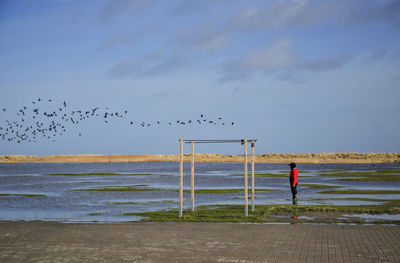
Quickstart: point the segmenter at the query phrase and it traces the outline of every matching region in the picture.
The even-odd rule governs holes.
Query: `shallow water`
[[[89,222],[96,221],[100,222],[131,221],[139,220],[139,217],[123,216],[124,213],[178,209],[179,164],[172,162],[150,163],[120,163],[36,164],[32,163],[14,164],[0,164],[0,220],[38,220],[68,222]],[[329,177],[319,177],[317,172],[332,170],[363,171],[375,171],[380,168],[400,168],[400,164],[371,164],[367,165],[351,164],[300,164],[299,170],[308,172],[299,174],[299,205],[318,205],[322,204],[337,205],[383,204],[379,201],[343,200],[348,198],[400,199],[400,195],[341,195],[321,194],[317,192],[329,189],[315,189],[302,186],[300,184],[322,184],[344,186],[336,189],[363,189],[396,190],[400,189],[400,182],[362,182],[336,181]],[[242,176],[236,176],[243,173],[243,163],[195,163],[195,189],[243,189],[244,181]],[[255,192],[255,204],[292,204],[291,195],[287,177],[256,177],[255,181],[256,189],[278,189],[277,191]],[[199,193],[195,195],[196,205],[229,204],[244,204],[244,192],[238,193]],[[282,174],[283,170],[289,172],[287,164],[255,164],[256,173],[271,173]],[[137,192],[127,191],[75,191],[77,190],[106,187],[120,187],[157,188],[162,190]],[[190,190],[190,164],[185,163],[184,170],[184,190]],[[82,175],[78,176],[62,175],[47,175],[62,173],[68,174],[89,173],[117,173],[120,175]],[[184,193],[184,208],[191,209],[190,193]],[[250,176],[249,177],[249,187],[251,187]]]
[[[341,216],[345,218],[358,217],[364,219],[365,219],[366,222],[373,222],[379,220],[385,220],[400,221],[400,214],[393,214],[395,215],[389,214],[382,214],[378,215],[372,214],[374,215],[366,214],[345,214]]]

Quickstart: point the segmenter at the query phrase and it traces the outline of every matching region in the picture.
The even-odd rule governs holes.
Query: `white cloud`
[[[143,70],[143,69],[146,65],[146,61],[136,58],[130,58],[125,60],[124,60],[117,64],[112,67],[108,72],[108,77],[113,78],[124,77],[128,75],[132,75],[136,76],[142,74]]]
[[[180,47],[192,49],[203,50],[217,50],[225,47],[229,44],[230,36],[229,32],[221,30],[216,29],[210,25],[201,25],[197,26],[193,26],[183,29],[179,31],[173,35],[173,42],[177,42]]]
[[[133,45],[138,41],[138,37],[135,35],[120,34],[116,34],[108,38],[105,42],[101,44],[100,49],[101,50],[111,49],[121,45]]]
[[[332,70],[339,68],[340,68],[346,64],[350,59],[354,57],[353,55],[349,55],[345,54],[347,55],[338,55],[329,57],[325,57],[307,60],[300,63],[299,64],[296,68],[299,70],[314,72],[320,72]]]
[[[313,24],[323,19],[335,12],[340,6],[337,2],[329,1],[292,0],[278,0],[267,6],[249,6],[239,13],[233,16],[230,22],[230,26],[236,28],[241,29],[252,30],[262,28],[277,28],[291,26],[301,26]]]
[[[247,78],[251,74],[259,72],[272,71],[282,69],[296,63],[297,57],[291,47],[292,43],[290,39],[281,39],[276,41],[269,46],[263,48],[251,50],[244,56],[238,59],[225,64],[222,69],[223,73],[220,79],[221,82],[232,80],[243,79]]]
[[[282,39],[273,43],[268,47],[252,51],[246,56],[241,59],[239,67],[245,70],[270,70],[277,69],[293,64],[296,60],[296,56],[291,48],[292,42],[290,39]]]
[[[223,48],[227,46],[231,37],[227,34],[218,32],[211,32],[213,33],[200,35],[198,37],[193,44],[193,47],[201,49],[212,50]]]
[[[264,48],[249,51],[246,55],[236,60],[230,62],[223,65],[220,80],[222,82],[238,80],[248,80],[254,73],[269,74],[276,74],[279,80],[288,81],[296,83],[302,83],[306,80],[304,78],[306,73],[314,73],[330,71],[341,68],[352,59],[356,55],[348,54],[339,54],[326,57],[319,57],[311,59],[302,59],[293,51],[291,39],[281,39],[274,42],[269,46]]]
[[[185,67],[191,64],[186,60],[179,56],[175,56],[167,58],[161,58],[156,55],[147,55],[149,56],[131,58],[124,60],[117,64],[112,67],[108,72],[108,76],[111,78],[118,78],[130,76],[139,77],[157,76],[173,72],[177,70]]]
[[[363,1],[357,1],[357,4],[352,3],[350,7],[349,18],[353,21],[357,21],[362,23],[385,22],[391,23],[396,26],[400,26],[400,1],[396,0],[382,1],[377,1],[365,0]]]
[[[100,17],[103,22],[109,22],[121,15],[126,14],[132,13],[142,9],[143,8],[147,5],[151,3],[152,0],[110,0],[107,5],[104,6],[101,10],[101,12]]]
[[[374,62],[379,61],[383,59],[388,55],[388,51],[387,50],[382,48],[378,48],[378,49],[373,50],[369,55],[367,59],[368,62]]]
[[[116,48],[122,46],[132,46],[137,44],[147,38],[152,36],[157,33],[159,29],[159,25],[155,24],[151,24],[153,25],[145,26],[134,32],[123,32],[116,34],[114,34],[111,36],[101,44],[99,48],[100,50],[104,50]]]
[[[169,73],[174,72],[179,69],[182,69],[189,65],[189,62],[185,59],[179,56],[174,56],[153,64],[148,68],[147,68],[143,74],[143,76],[156,76]]]

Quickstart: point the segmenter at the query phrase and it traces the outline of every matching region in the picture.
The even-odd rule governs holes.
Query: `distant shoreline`
[[[342,153],[285,153],[281,154],[275,153],[270,153],[260,154],[255,156],[255,162],[260,163],[286,163],[290,162],[303,163],[338,163],[359,164],[382,163],[400,163],[400,153],[363,153],[346,152]],[[24,163],[28,162],[37,163],[93,163],[116,162],[179,162],[179,154],[157,155],[158,154],[135,155],[112,155],[90,154],[83,154],[81,155],[62,155],[40,156],[10,155],[4,155],[0,156],[0,163]],[[228,155],[204,153],[195,154],[195,162],[243,162],[243,156],[235,155]],[[185,154],[184,161],[189,163],[190,159],[190,154]],[[249,155],[248,161],[251,162],[251,156]]]

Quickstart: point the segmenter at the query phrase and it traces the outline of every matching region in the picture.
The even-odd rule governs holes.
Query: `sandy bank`
[[[255,162],[262,163],[286,163],[290,162],[303,163],[400,163],[400,153],[360,153],[349,152],[345,153],[283,153],[285,154],[271,153],[261,154],[255,156]],[[63,155],[41,156],[8,155],[0,156],[0,163],[20,163],[24,162],[45,163],[86,163],[109,162],[179,162],[179,155],[175,154],[163,155],[93,155],[84,154],[86,155]],[[243,162],[243,156],[201,153],[195,155],[196,162]],[[190,161],[190,155],[186,154],[184,157],[186,163]]]

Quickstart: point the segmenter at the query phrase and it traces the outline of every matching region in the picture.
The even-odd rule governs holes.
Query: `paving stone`
[[[400,226],[366,225],[283,225],[202,223],[126,223],[104,224],[67,224],[47,222],[0,222],[0,262],[238,262],[248,263],[281,262],[400,262]]]

